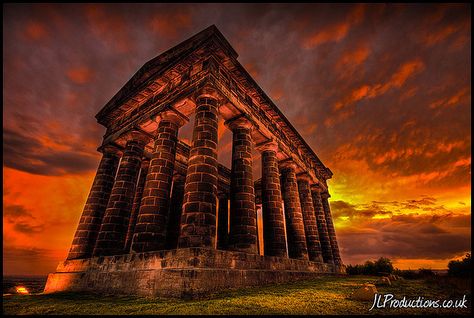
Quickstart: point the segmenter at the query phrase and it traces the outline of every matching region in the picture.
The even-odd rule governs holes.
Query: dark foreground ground
[[[395,281],[392,286],[378,287],[378,291],[383,294],[393,294],[396,299],[415,299],[421,296],[426,300],[460,300],[465,295],[468,300],[466,304],[467,308],[436,309],[432,308],[402,309],[386,308],[369,310],[372,305],[373,301],[357,301],[348,299],[348,295],[362,284],[368,282],[374,282],[377,277],[363,276],[350,276],[346,277],[325,277],[309,281],[261,287],[237,291],[228,291],[213,295],[209,299],[201,300],[174,300],[170,299],[106,296],[87,294],[68,293],[49,295],[34,294],[26,295],[3,295],[3,314],[148,314],[306,314],[436,314],[440,315],[455,314],[468,315],[471,311],[471,295],[470,284],[463,282],[454,283],[445,279]]]

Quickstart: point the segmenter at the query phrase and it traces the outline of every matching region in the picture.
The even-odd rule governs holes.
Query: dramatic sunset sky
[[[330,200],[343,261],[350,265],[383,256],[391,258],[398,268],[445,268],[450,259],[461,257],[470,250],[471,168],[471,5],[297,5],[189,4],[188,5],[5,5],[3,19],[3,174],[3,274],[45,274],[54,270],[59,261],[65,259],[101,156],[96,150],[105,131],[93,117],[137,70],[147,61],[212,24],[216,25],[239,54],[239,60],[334,174],[329,183],[331,196]],[[220,125],[219,161],[229,166],[230,134]],[[190,123],[179,134],[189,140]]]

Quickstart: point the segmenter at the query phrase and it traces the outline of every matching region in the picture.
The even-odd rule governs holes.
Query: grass
[[[378,287],[380,293],[391,293],[398,299],[405,297],[412,299],[421,296],[427,299],[460,299],[466,292],[469,300],[467,309],[389,309],[391,308],[368,310],[372,305],[372,301],[357,301],[346,298],[350,293],[364,283],[376,281],[376,277],[364,276],[350,276],[346,277],[323,277],[315,280],[252,288],[242,290],[222,292],[201,300],[185,300],[154,298],[143,298],[127,296],[103,296],[92,294],[66,293],[45,295],[40,294],[24,295],[12,295],[3,297],[3,314],[98,314],[102,315],[111,314],[131,315],[136,314],[172,314],[177,315],[206,314],[296,314],[301,315],[314,314],[436,314],[469,314],[471,310],[470,296],[470,286],[468,291],[454,291],[450,285],[431,283],[424,280],[415,280],[395,281],[392,286]]]

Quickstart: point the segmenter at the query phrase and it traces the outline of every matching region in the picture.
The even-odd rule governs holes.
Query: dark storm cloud
[[[4,165],[13,168],[35,174],[52,175],[60,175],[68,173],[82,173],[94,169],[97,165],[97,160],[93,157],[89,155],[83,155],[78,153],[76,149],[71,149],[70,151],[66,151],[51,149],[42,145],[39,141],[30,136],[26,136],[15,132],[8,129],[4,129],[3,136]]]
[[[383,206],[377,204],[363,205],[356,205],[343,201],[331,201],[331,207],[333,210],[333,217],[337,218],[338,217],[345,217],[354,218],[352,217],[370,218],[376,215],[384,215],[386,214],[391,215],[392,213],[391,211],[387,211]]]
[[[30,248],[26,247],[17,247],[6,245],[3,250],[3,254],[4,258],[15,262],[22,261],[40,261],[46,257],[44,256],[49,256],[49,250],[45,249],[38,248],[32,247]]]
[[[14,220],[23,217],[30,218],[34,218],[33,216],[24,206],[20,205],[4,205],[3,210],[3,216],[10,220]]]
[[[36,217],[22,205],[14,205],[4,204],[3,211],[3,215],[4,219],[13,225],[13,230],[20,233],[27,234],[35,234],[43,232],[44,228],[44,224],[38,224]]]
[[[369,259],[376,259],[382,256],[399,259],[411,258],[412,259],[449,259],[471,250],[469,233],[446,233],[430,225],[433,230],[427,230],[420,226],[415,228],[410,227],[411,231],[415,230],[419,231],[416,240],[413,239],[413,233],[409,231],[405,228],[401,228],[401,232],[391,233],[384,233],[377,231],[374,233],[340,233],[338,239],[342,247],[342,254],[354,260],[363,261]],[[378,222],[380,226],[383,222]]]
[[[13,228],[15,231],[20,232],[26,234],[34,234],[42,232],[44,229],[44,225],[34,225],[24,222],[18,222],[17,224],[16,222]]]
[[[343,254],[352,261],[359,262],[384,256],[399,259],[413,258],[442,259],[452,258],[470,250],[470,215],[457,215],[438,205],[430,197],[417,200],[408,200],[404,202],[379,202],[371,207],[367,205],[355,205],[342,201],[330,202],[334,218],[347,217],[350,223],[337,231],[339,244]],[[407,202],[416,202],[419,210],[423,210],[425,205],[434,206],[433,210],[439,214],[425,215],[419,213],[412,207],[407,207]],[[408,214],[391,214],[401,208],[409,208],[412,212]],[[382,215],[382,219],[372,218],[376,215]]]
[[[44,275],[47,273],[54,271],[54,269],[63,256],[57,255],[54,250],[34,247],[17,246],[4,244],[3,247],[3,275]]]

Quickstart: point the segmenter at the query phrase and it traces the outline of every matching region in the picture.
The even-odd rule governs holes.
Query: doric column
[[[215,247],[216,223],[216,212],[218,177],[217,146],[218,138],[217,134],[218,128],[218,99],[215,92],[212,88],[206,87],[198,93],[199,94],[196,100],[196,111],[193,135],[193,141],[189,156],[185,186],[185,191],[180,236],[178,242],[178,248],[195,247]]]
[[[161,250],[165,249],[166,241],[167,222],[169,209],[170,194],[176,154],[176,148],[179,127],[183,125],[186,121],[184,116],[173,110],[166,110],[158,115],[160,120],[158,126],[151,160],[143,194],[137,222],[132,242],[131,251],[139,253],[144,252]]]
[[[282,199],[280,181],[280,176],[277,157],[278,145],[274,142],[267,142],[256,146],[261,151],[262,165],[262,177],[261,181],[262,193],[262,211],[263,229],[264,255],[283,257],[287,257],[284,216],[282,204]]]
[[[218,216],[217,239],[217,249],[226,250],[228,245],[229,228],[228,205],[229,200],[227,194],[221,193],[223,194],[219,194]]]
[[[244,114],[226,122],[233,134],[232,151],[232,162],[230,186],[230,225],[228,249],[243,252],[255,254],[258,252],[257,241],[257,217],[255,207],[255,199],[254,186],[252,172],[252,143],[251,130],[253,125]]]
[[[334,263],[336,265],[342,265],[342,261],[340,255],[337,242],[335,230],[328,201],[329,196],[330,196],[328,192],[323,192],[322,194],[321,192],[322,203],[325,215],[327,227],[329,235]]]
[[[143,158],[140,172],[136,188],[135,195],[132,206],[128,228],[126,237],[125,242],[125,252],[130,251],[131,244],[140,207],[146,179],[148,172],[150,160],[146,158]]]
[[[298,183],[298,189],[299,195],[302,211],[307,245],[309,258],[310,261],[320,262],[322,263],[323,261],[320,242],[318,232],[317,224],[310,188],[310,176],[306,173],[297,175]]]
[[[311,192],[318,228],[318,232],[320,240],[322,252],[323,260],[325,263],[334,264],[332,250],[329,234],[328,232],[326,219],[322,203],[321,194],[321,188],[317,185],[312,185],[311,188]]]
[[[295,170],[297,165],[291,161],[285,161],[281,166],[281,182],[285,213],[288,243],[288,253],[290,258],[309,260],[304,228],[303,217],[299,198],[297,182]]]
[[[139,131],[133,130],[130,135],[130,139],[127,142],[119,168],[108,203],[100,230],[95,247],[93,252],[93,256],[99,256],[116,255],[124,253],[125,239],[127,232],[130,214],[135,193],[136,184],[145,146],[149,140],[149,137]]]
[[[171,194],[171,198],[169,212],[167,231],[166,244],[166,249],[177,249],[180,226],[182,210],[182,206],[184,194],[185,176],[177,174],[173,178],[173,185]]]
[[[87,258],[91,257],[96,241],[114,182],[115,176],[120,158],[121,154],[118,149],[112,146],[106,146],[101,148],[103,155],[98,168],[88,197],[76,232],[67,258],[69,260],[74,259]]]

